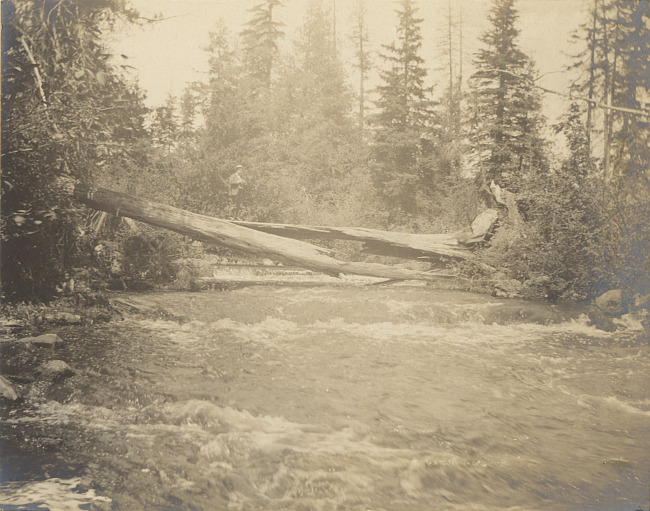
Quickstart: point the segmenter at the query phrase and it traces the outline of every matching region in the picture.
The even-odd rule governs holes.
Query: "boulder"
[[[18,399],[18,394],[13,387],[10,381],[4,377],[0,375],[0,399],[14,401]]]
[[[619,326],[615,324],[611,317],[598,308],[596,307],[592,307],[588,314],[590,320],[592,325],[596,328],[608,332],[612,332],[618,330]]]
[[[595,299],[594,303],[597,308],[605,315],[618,317],[627,312],[627,304],[625,300],[624,294],[622,289],[614,289],[606,292]]]
[[[51,360],[51,361],[44,363],[37,367],[36,372],[41,378],[50,379],[55,379],[69,377],[76,373],[67,363],[61,360]]]
[[[29,343],[35,346],[40,346],[45,347],[50,346],[50,347],[54,346],[63,342],[61,338],[58,335],[50,333],[51,334],[44,334],[39,336],[33,337],[27,337],[19,339],[17,342],[25,343]]]
[[[487,209],[479,214],[474,220],[471,225],[472,236],[485,236],[494,226],[498,219],[498,214],[497,210],[493,209]]]
[[[46,314],[45,317],[46,321],[55,324],[80,324],[82,321],[81,317],[82,316],[66,312],[58,312],[51,314]]]
[[[523,293],[525,297],[530,298],[547,298],[548,296],[550,277],[544,275],[540,275],[527,280],[523,284]]]
[[[523,284],[517,280],[509,277],[505,272],[498,271],[493,273],[491,278],[492,286],[491,296],[502,298],[521,297],[523,289]]]
[[[523,284],[516,279],[504,278],[496,281],[493,286],[492,291],[492,296],[500,298],[507,298],[520,297],[522,293]]]

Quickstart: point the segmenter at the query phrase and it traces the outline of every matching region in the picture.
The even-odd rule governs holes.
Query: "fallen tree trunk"
[[[424,280],[431,281],[455,277],[452,275],[429,271],[419,271],[392,267],[374,263],[346,262],[330,257],[331,251],[297,240],[285,238],[236,224],[230,221],[204,216],[162,204],[102,188],[92,189],[84,185],[77,184],[74,188],[73,195],[78,201],[94,209],[104,211],[120,216],[124,216],[183,234],[198,240],[222,245],[235,249],[311,269],[332,275],[349,274],[363,275],[396,280]]]
[[[307,239],[331,239],[356,241],[364,243],[364,251],[372,254],[413,259],[420,258],[436,261],[445,258],[468,260],[474,258],[468,247],[462,244],[459,240],[465,236],[457,234],[415,234],[383,231],[363,228],[317,226],[309,226],[290,224],[275,224],[241,221],[234,221],[237,225],[276,235],[300,240]]]

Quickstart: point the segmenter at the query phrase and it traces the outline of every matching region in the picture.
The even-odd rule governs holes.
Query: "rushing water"
[[[643,331],[629,329],[624,333],[604,333],[587,326],[579,311],[548,305],[433,290],[429,287],[370,287],[362,288],[290,288],[256,287],[228,292],[150,294],[145,299],[179,316],[173,319],[149,319],[139,316],[90,328],[63,328],[58,333],[67,342],[51,356],[66,360],[78,373],[55,387],[33,385],[25,402],[4,415],[0,509],[216,510],[220,509],[359,510],[649,510],[650,407],[647,366],[650,345]]]

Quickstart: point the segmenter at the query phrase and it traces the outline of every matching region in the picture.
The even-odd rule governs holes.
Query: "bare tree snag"
[[[102,188],[92,189],[84,185],[76,185],[73,194],[78,201],[92,208],[141,221],[186,235],[198,240],[216,244],[311,269],[332,275],[352,274],[399,280],[421,280],[432,281],[456,276],[432,271],[418,271],[392,267],[375,263],[345,262],[331,257],[331,251],[297,240],[285,238],[236,224],[230,221],[208,217],[162,204]]]

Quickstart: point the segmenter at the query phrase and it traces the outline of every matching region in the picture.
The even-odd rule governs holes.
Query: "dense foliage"
[[[12,0],[3,3],[2,58],[2,272],[3,291],[8,298],[46,298],[51,295],[57,282],[62,281],[66,269],[73,265],[74,248],[79,234],[79,214],[73,209],[69,197],[59,191],[60,176],[70,176],[87,182],[109,160],[117,161],[125,156],[125,146],[143,133],[142,110],[136,93],[119,78],[116,66],[110,63],[102,42],[102,31],[109,29],[118,16],[129,17],[131,13],[115,0],[98,0],[93,2]]]
[[[482,260],[548,297],[588,298],[616,285],[647,294],[650,245],[650,160],[648,114],[650,23],[648,2],[640,0],[595,0],[592,14],[575,36],[582,48],[573,67],[581,69],[580,80],[570,88],[575,100],[553,131],[567,141],[566,155],[549,155],[533,61],[520,49],[515,0],[494,0],[467,92],[459,72],[454,78],[454,55],[463,56],[452,34],[451,8],[445,42],[449,60],[449,86],[440,98],[427,82],[431,70],[421,53],[422,37],[416,0],[401,0],[395,14],[395,39],[380,46],[380,81],[372,109],[365,83],[372,66],[363,0],[358,0],[352,33],[359,83],[355,95],[341,60],[330,1],[310,0],[299,31],[285,52],[279,43],[284,39],[281,0],[257,0],[249,11],[250,20],[235,34],[221,22],[214,27],[205,55],[210,68],[206,81],[189,84],[179,99],[172,96],[150,112],[144,107],[143,94],[121,72],[129,56],[110,56],[102,40],[117,21],[138,19],[120,0],[12,0],[3,3],[2,119],[2,293],[9,299],[49,299],[77,267],[96,267],[104,278],[125,284],[145,280],[164,285],[173,279],[190,240],[76,209],[59,185],[62,177],[107,186],[205,214],[273,222],[350,225],[421,232],[455,231],[467,227],[477,213],[488,206],[502,209],[500,230],[481,251]],[[488,188],[492,182],[514,193],[522,221],[513,221]],[[240,212],[227,195],[227,180],[238,164],[245,182]]]
[[[494,242],[486,255],[493,261],[503,261],[521,280],[543,277],[552,294],[579,297],[595,296],[612,287],[624,287],[632,293],[647,294],[650,290],[649,268],[650,228],[647,221],[650,205],[650,147],[648,143],[650,114],[647,99],[650,84],[646,66],[650,49],[648,2],[597,0],[586,28],[586,36],[577,39],[586,48],[576,56],[575,67],[583,71],[572,88],[584,101],[572,103],[564,118],[555,128],[567,140],[568,156],[540,172],[528,172],[509,185],[518,195],[528,220],[526,227],[516,234]],[[538,141],[529,146],[537,151],[543,146]],[[501,1],[494,6],[507,7],[511,2]]]

